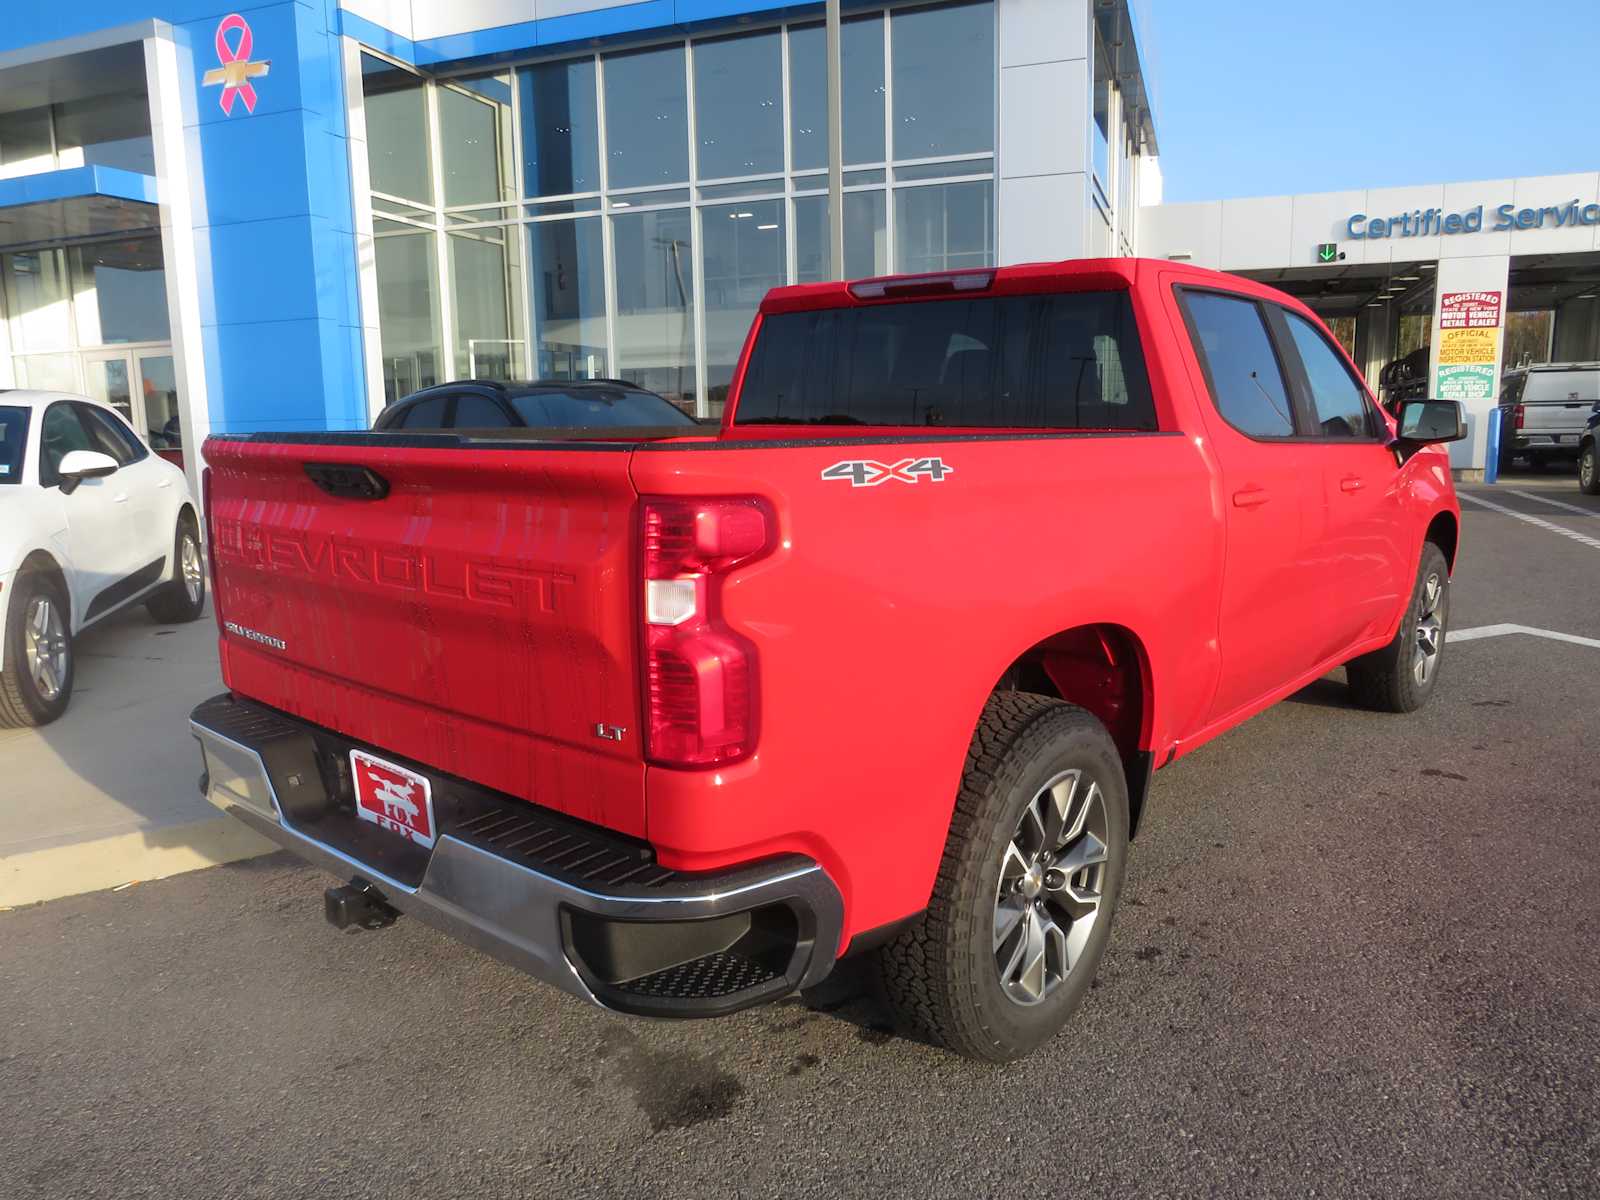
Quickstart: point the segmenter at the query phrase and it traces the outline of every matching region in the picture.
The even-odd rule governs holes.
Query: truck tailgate
[[[638,682],[630,536],[635,495],[629,480],[629,443],[489,445],[358,435],[267,440],[219,438],[207,442],[209,512],[224,681],[240,694],[424,765],[638,837],[644,834],[643,766],[637,733]]]
[[[1524,416],[1518,431],[1523,434],[1558,435],[1573,435],[1572,444],[1576,446],[1576,436],[1585,430],[1588,418],[1594,407],[1593,401],[1553,401],[1549,402],[1529,402],[1522,405]]]

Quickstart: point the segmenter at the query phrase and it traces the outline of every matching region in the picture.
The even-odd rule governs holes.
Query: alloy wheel
[[[58,698],[65,682],[69,649],[68,639],[59,606],[49,596],[37,595],[30,598],[24,614],[23,628],[24,654],[30,678],[41,699],[50,703]]]
[[[1416,647],[1412,668],[1417,684],[1425,686],[1430,682],[1437,668],[1439,655],[1444,638],[1443,611],[1444,585],[1440,575],[1435,572],[1429,574],[1423,586],[1422,602],[1416,629]]]
[[[203,593],[203,571],[198,543],[192,534],[187,532],[182,535],[181,542],[180,563],[183,582],[187,595],[191,603],[198,603]]]
[[[1059,773],[1043,785],[1022,812],[1012,837],[1003,851],[995,902],[993,941],[995,964],[1003,990],[1013,1002],[1027,1006],[1040,1003],[1061,985],[1079,961],[1100,916],[1108,855],[1106,803],[1099,784],[1085,771],[1076,769]]]

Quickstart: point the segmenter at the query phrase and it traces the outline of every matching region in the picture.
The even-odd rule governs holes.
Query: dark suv
[[[431,431],[457,429],[558,428],[630,428],[695,427],[696,420],[657,394],[620,380],[599,379],[505,383],[496,381],[466,380],[437,385],[417,392],[388,406],[372,425],[375,431]]]

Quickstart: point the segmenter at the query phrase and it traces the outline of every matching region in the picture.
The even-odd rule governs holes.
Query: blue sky
[[[1157,133],[1167,202],[1600,170],[1600,4],[1593,0],[1452,0],[1392,0],[1385,4],[1341,4],[1319,0],[1146,0],[1147,68],[1155,78]]]

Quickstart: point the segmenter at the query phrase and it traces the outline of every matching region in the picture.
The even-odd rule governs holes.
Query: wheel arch
[[[9,615],[9,606],[15,596],[17,584],[25,575],[44,574],[53,579],[67,597],[67,609],[69,625],[73,617],[73,596],[66,572],[48,550],[38,547],[24,556],[8,589],[9,595],[0,596],[0,669],[7,665],[7,650],[4,632]]]
[[[1446,558],[1448,570],[1453,574],[1457,553],[1459,533],[1459,524],[1455,513],[1448,510],[1444,510],[1435,514],[1429,523],[1423,540],[1438,545]]]
[[[1154,686],[1149,654],[1143,641],[1129,626],[1114,622],[1091,622],[1068,627],[1040,640],[1021,652],[999,673],[992,691],[1020,691],[1045,695],[1086,709],[1106,726],[1123,760],[1129,795],[1129,837],[1136,833],[1154,766],[1151,747],[1154,712]]]

